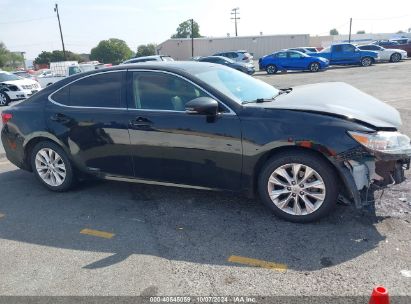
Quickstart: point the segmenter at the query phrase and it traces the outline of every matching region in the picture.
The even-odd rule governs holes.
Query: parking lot
[[[295,224],[279,220],[257,201],[229,193],[211,192],[115,182],[88,181],[69,193],[51,193],[37,182],[32,174],[17,169],[3,157],[0,161],[0,272],[0,294],[5,295],[209,295],[234,295],[263,296],[286,295],[368,296],[375,285],[384,285],[392,295],[411,296],[411,180],[376,194],[376,203],[362,210],[340,205],[331,216],[312,224]],[[255,77],[281,88],[311,83],[330,81],[346,82],[390,104],[399,110],[403,119],[403,133],[411,136],[411,60],[400,63],[378,64],[367,68],[341,67],[318,73],[279,73],[271,76],[259,71]]]

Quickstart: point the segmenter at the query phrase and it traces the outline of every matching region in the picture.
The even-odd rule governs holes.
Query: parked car
[[[297,48],[290,48],[287,50],[293,51],[297,51],[308,54],[313,53],[318,53],[318,52],[317,48],[313,47],[299,47]]]
[[[40,84],[42,88],[46,87],[69,76],[79,73],[83,72],[79,65],[77,61],[63,61],[59,62],[50,62],[50,73],[46,72],[41,75],[37,75],[36,79]]]
[[[10,72],[13,74],[20,77],[24,78],[31,79],[35,80],[35,76],[34,74],[30,74],[28,71],[22,70],[24,71],[16,71]]]
[[[398,43],[399,44],[406,44],[411,43],[411,39],[405,37],[403,38],[390,39],[390,41],[393,41]]]
[[[407,58],[407,52],[403,50],[395,49],[387,49],[381,46],[373,44],[368,44],[370,45],[361,45],[357,47],[361,50],[372,51],[377,51],[381,62],[382,61],[398,62],[400,61]]]
[[[303,222],[317,220],[332,211],[339,195],[350,199],[360,208],[371,184],[376,183],[379,187],[404,181],[404,168],[409,168],[411,152],[410,138],[398,131],[401,121],[399,113],[392,107],[344,83],[330,83],[314,84],[279,90],[266,83],[222,65],[193,62],[170,62],[159,64],[121,65],[110,69],[98,70],[72,76],[44,89],[27,100],[1,113],[3,124],[1,136],[7,158],[18,167],[31,171],[44,186],[53,191],[68,191],[78,178],[91,175],[104,179],[207,189],[219,189],[257,194],[275,214],[290,221]]]
[[[121,64],[139,63],[154,61],[174,61],[174,59],[172,57],[164,55],[154,55],[152,56],[146,56],[133,58],[125,61]]]
[[[377,41],[373,41],[372,44],[374,44],[385,47],[390,46],[388,47],[399,45],[399,43],[395,41],[387,40],[375,40]]]
[[[370,51],[365,51],[361,50],[352,44],[347,43],[335,44],[328,47],[317,53],[310,54],[312,56],[325,58],[330,61],[330,65],[360,65],[365,67],[373,64],[379,59],[378,52]]]
[[[274,74],[280,70],[308,70],[312,72],[317,72],[325,69],[329,66],[329,62],[327,59],[316,57],[312,57],[300,52],[296,51],[287,51],[283,51],[275,52],[271,55],[267,55],[259,59],[259,69],[264,70],[269,74]]]
[[[31,96],[35,93],[41,90],[40,84],[34,80],[20,77],[16,75],[4,71],[0,71],[0,106],[7,106],[11,101],[15,101],[27,98]]]
[[[210,56],[206,57],[203,57],[197,60],[200,62],[208,62],[212,63],[221,64],[227,66],[245,73],[251,75],[255,73],[255,68],[253,63],[248,63],[236,62],[228,58],[220,56]]]
[[[220,56],[228,58],[234,61],[239,62],[252,63],[253,61],[253,56],[248,52],[244,50],[237,50],[239,51],[235,51],[221,52],[213,54],[213,56]]]
[[[381,41],[374,41],[373,44],[376,44],[384,47],[388,47],[391,49],[400,49],[406,51],[408,57],[411,57],[411,42],[407,41],[409,42],[406,44],[399,44],[398,42],[394,41],[383,41],[379,40]]]

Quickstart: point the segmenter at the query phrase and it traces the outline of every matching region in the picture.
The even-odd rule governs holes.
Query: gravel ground
[[[339,205],[333,214],[316,224],[293,224],[278,219],[257,201],[232,194],[112,182],[88,181],[70,193],[50,193],[36,182],[31,174],[17,169],[3,158],[0,162],[0,183],[2,191],[0,201],[0,295],[108,295],[112,296],[155,295],[212,295],[285,296],[289,295],[368,296],[375,285],[381,284],[388,288],[391,295],[411,296],[411,241],[411,185],[410,180],[380,193],[374,205],[359,211],[352,207]],[[394,64],[381,64],[368,68],[337,68],[318,73],[287,73],[270,76],[258,72],[256,77],[278,87],[288,87],[302,84],[329,81],[345,81],[389,103],[401,111],[404,123],[403,131],[411,136],[411,61]],[[229,262],[231,255],[285,265],[286,271],[280,267],[270,269]],[[85,228],[94,229],[115,234],[110,238],[103,238],[79,233]]]

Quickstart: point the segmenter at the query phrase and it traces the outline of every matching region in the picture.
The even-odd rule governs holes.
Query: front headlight
[[[348,132],[352,138],[362,145],[371,150],[380,152],[388,154],[405,154],[411,157],[411,143],[409,137],[399,132],[395,132],[383,131],[372,133],[366,133],[350,131]]]

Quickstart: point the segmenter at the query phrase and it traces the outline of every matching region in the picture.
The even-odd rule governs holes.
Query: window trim
[[[90,74],[74,80],[68,83],[57,90],[48,95],[48,100],[52,103],[59,106],[68,108],[81,109],[94,109],[115,110],[123,110],[128,108],[126,107],[102,107],[82,106],[77,106],[65,105],[58,102],[52,99],[52,95],[53,95],[61,90],[66,87],[70,85],[83,79],[98,75],[118,72],[123,73],[127,70],[117,70],[113,71],[107,71],[96,73]],[[124,79],[122,79],[122,86],[124,82]],[[124,101],[120,102],[124,105]],[[120,97],[123,99],[123,96]]]
[[[153,109],[137,109],[128,107],[128,103],[126,100],[126,107],[112,108],[114,107],[101,107],[79,106],[71,106],[62,104],[52,99],[52,95],[53,95],[64,88],[72,84],[85,78],[91,77],[96,75],[119,72],[123,73],[132,72],[152,72],[163,73],[173,75],[182,79],[192,84],[214,99],[226,108],[229,111],[227,112],[218,113],[221,115],[232,115],[237,116],[236,112],[234,111],[222,101],[207,90],[203,88],[189,79],[185,77],[175,73],[167,71],[159,70],[143,69],[134,68],[130,69],[126,69],[101,72],[90,74],[74,80],[68,83],[57,90],[53,92],[48,95],[48,100],[52,103],[58,106],[69,108],[78,109],[91,109],[114,110],[126,110],[141,111],[162,112],[166,112],[185,113],[184,111]],[[128,89],[127,75],[126,78],[121,82],[125,83],[126,89],[126,93]],[[127,100],[127,94],[126,97]]]

